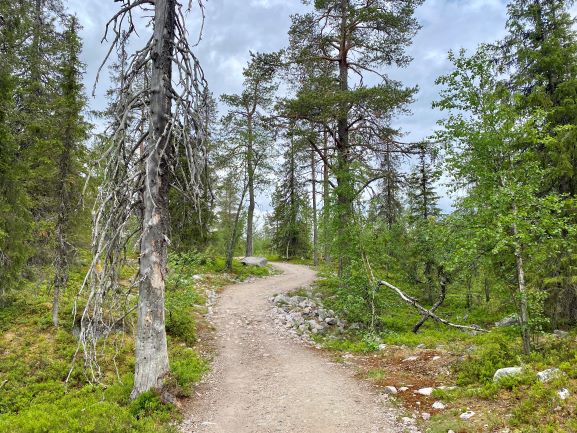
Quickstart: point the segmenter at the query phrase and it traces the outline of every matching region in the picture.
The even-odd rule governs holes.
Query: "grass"
[[[81,359],[76,362],[69,381],[65,383],[77,345],[77,340],[72,333],[72,305],[90,256],[84,252],[70,278],[69,288],[63,296],[61,302],[60,328],[56,329],[51,324],[51,295],[46,283],[28,282],[2,300],[0,313],[0,433],[175,433],[174,423],[181,417],[173,405],[163,403],[155,392],[145,393],[132,402],[129,398],[133,383],[134,357],[132,332],[111,334],[106,345],[101,345],[100,365],[103,373],[99,384],[89,384]],[[231,275],[223,275],[224,260],[195,253],[171,254],[169,261],[170,272],[166,292],[166,320],[171,370],[165,384],[179,397],[190,396],[194,386],[209,368],[208,362],[199,355],[196,348],[198,327],[204,307],[206,289],[216,290],[232,281],[245,279],[251,276],[265,276],[270,272],[267,268],[244,267],[236,261]],[[128,280],[136,269],[128,266],[122,270],[121,279]],[[135,318],[131,316],[129,322],[134,323]]]

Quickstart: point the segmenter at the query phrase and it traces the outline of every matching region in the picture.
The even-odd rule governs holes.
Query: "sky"
[[[412,106],[412,115],[395,119],[394,126],[400,127],[405,134],[404,140],[414,141],[428,137],[434,130],[441,114],[431,108],[432,102],[438,97],[439,89],[434,83],[437,77],[451,71],[446,52],[462,48],[473,50],[481,43],[494,41],[503,37],[506,17],[506,0],[427,0],[415,13],[422,27],[408,51],[414,60],[406,69],[390,71],[390,76],[409,86],[418,85],[419,91]],[[242,70],[249,58],[249,52],[267,52],[277,50],[287,46],[290,15],[307,11],[310,6],[304,5],[301,0],[205,0],[205,19],[202,39],[196,49],[211,91],[217,97],[224,93],[239,93],[242,87]],[[88,69],[85,78],[86,90],[91,94],[98,68],[109,46],[101,42],[106,22],[120,6],[112,0],[67,0],[69,11],[77,15],[83,28],[81,34],[84,43],[82,59]],[[101,75],[94,97],[90,97],[90,108],[97,110],[105,107],[105,93],[110,84],[106,71]],[[190,37],[196,37],[200,28],[198,10],[193,9],[188,19]],[[449,207],[450,198],[443,196],[440,204],[443,209]],[[261,212],[267,211],[268,203],[261,199]]]

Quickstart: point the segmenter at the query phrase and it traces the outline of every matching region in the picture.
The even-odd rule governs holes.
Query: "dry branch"
[[[450,322],[437,316],[432,310],[428,310],[417,302],[417,300],[407,295],[398,288],[391,284],[383,280],[378,282],[378,287],[383,286],[387,287],[392,290],[404,301],[418,310],[422,314],[433,319],[434,320],[447,326],[452,327],[466,331],[481,332],[488,332],[488,331],[476,325],[469,326],[456,324]]]

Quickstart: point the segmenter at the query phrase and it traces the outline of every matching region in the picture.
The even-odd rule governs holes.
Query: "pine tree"
[[[52,316],[54,326],[58,325],[59,295],[67,286],[68,279],[70,255],[73,243],[74,228],[82,225],[82,214],[78,211],[81,200],[82,188],[84,181],[84,166],[87,159],[85,143],[88,126],[84,120],[82,113],[86,105],[86,100],[83,94],[82,76],[84,72],[84,67],[79,58],[82,46],[78,33],[78,23],[76,17],[70,17],[62,42],[64,52],[61,59],[60,72],[61,92],[54,118],[58,125],[60,134],[54,145],[53,153],[58,165],[56,180],[55,197],[58,204],[55,231],[56,242],[55,261],[54,294]]]
[[[228,114],[222,120],[224,128],[227,132],[229,144],[229,153],[231,158],[238,157],[242,158],[247,181],[248,195],[248,200],[245,256],[253,256],[254,216],[256,201],[256,188],[263,178],[263,168],[265,168],[273,139],[266,117],[267,111],[272,105],[274,93],[278,87],[275,81],[275,65],[279,63],[278,54],[251,54],[251,60],[243,72],[245,79],[242,93],[235,95],[222,95],[221,99],[229,108]]]
[[[382,178],[384,174],[372,165],[371,152],[381,153],[384,143],[399,133],[389,126],[393,113],[404,110],[417,89],[405,88],[398,82],[389,79],[382,69],[390,65],[406,66],[411,59],[404,50],[419,27],[413,15],[416,7],[422,2],[418,0],[399,1],[392,3],[384,1],[361,2],[349,0],[326,0],[314,2],[314,10],[307,14],[294,16],[290,32],[291,46],[289,51],[291,63],[299,65],[322,64],[334,72],[320,79],[320,85],[315,88],[302,88],[294,100],[287,103],[287,114],[293,118],[316,123],[329,130],[335,144],[335,155],[331,170],[335,180],[335,206],[336,246],[339,258],[339,275],[343,276],[354,253],[354,242],[350,228],[354,211],[354,202],[362,191],[373,182]],[[365,85],[364,76],[375,75],[379,83],[371,88]],[[351,74],[363,77],[358,84],[352,83]]]
[[[280,169],[280,178],[272,198],[273,211],[269,223],[272,229],[272,243],[277,253],[287,259],[297,257],[305,257],[309,255],[311,235],[309,219],[310,211],[306,186],[307,177],[303,172],[307,164],[307,154],[304,140],[294,136],[295,132],[293,129],[289,134],[289,144],[284,154],[284,161]]]
[[[26,192],[23,186],[23,177],[25,173],[25,168],[19,156],[18,143],[13,134],[13,123],[16,112],[15,102],[17,59],[16,45],[19,19],[15,13],[13,2],[2,0],[0,4],[0,15],[2,19],[0,25],[0,56],[2,60],[0,64],[0,282],[0,294],[5,295],[18,279],[29,254],[28,240],[30,223],[31,223]]]

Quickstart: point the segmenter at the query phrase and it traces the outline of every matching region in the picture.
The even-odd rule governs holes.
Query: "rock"
[[[276,304],[289,304],[290,302],[290,298],[287,296],[283,294],[278,294],[273,298],[274,300],[272,301]]]
[[[565,400],[570,396],[570,392],[568,389],[564,388],[558,391],[558,395],[561,400]]]
[[[468,420],[474,416],[475,414],[476,413],[472,411],[468,411],[463,413],[458,417],[463,420]]]
[[[558,376],[562,374],[561,370],[557,368],[551,368],[544,370],[537,373],[537,376],[540,381],[545,383]]]
[[[426,412],[425,412],[421,413],[421,415],[422,419],[426,421],[430,419],[431,418],[431,414]]]
[[[433,388],[431,387],[425,387],[427,388],[422,388],[415,391],[415,393],[426,396],[430,396],[432,394],[433,390]]]
[[[456,433],[454,431],[450,429],[450,430],[447,431],[447,433]]]
[[[400,386],[399,391],[402,392],[407,391],[409,388],[405,386],[401,387]]]
[[[567,331],[559,330],[554,330],[553,333],[555,335],[558,337],[563,338],[567,336],[568,334],[568,332]]]
[[[445,409],[446,405],[439,401],[437,401],[432,404],[432,408],[437,410],[441,410]]]
[[[411,356],[409,357],[408,357],[404,359],[403,358],[403,362],[412,362],[418,360],[418,356]]]
[[[414,419],[412,418],[407,417],[403,417],[402,420],[403,424],[407,425],[411,425],[414,424]]]
[[[513,314],[504,318],[499,321],[495,322],[495,327],[506,327],[513,326],[518,324],[518,318],[517,314]]]
[[[378,349],[380,351],[382,351],[386,349],[387,347],[387,345],[385,344],[379,344]]]
[[[513,376],[521,374],[523,371],[522,367],[509,367],[505,368],[502,368],[496,371],[493,378],[493,381],[497,381],[504,377],[509,376]]]
[[[431,359],[434,361],[438,360],[442,357],[440,356],[435,356]]]
[[[260,257],[255,257],[249,256],[251,257],[245,257],[239,261],[242,263],[248,266],[252,266],[265,267],[268,263],[266,258]]]
[[[425,349],[426,347],[427,346],[423,343],[421,343],[417,345],[416,348],[419,349]]]
[[[350,330],[359,330],[363,328],[363,325],[360,323],[352,323],[349,327]]]
[[[333,317],[329,317],[325,319],[325,323],[327,323],[329,325],[336,325],[337,323],[337,319]]]
[[[203,277],[202,275],[196,274],[192,276],[193,280],[196,280],[197,281],[202,279]]]
[[[397,388],[393,386],[385,386],[383,390],[384,393],[390,395],[397,394]]]

